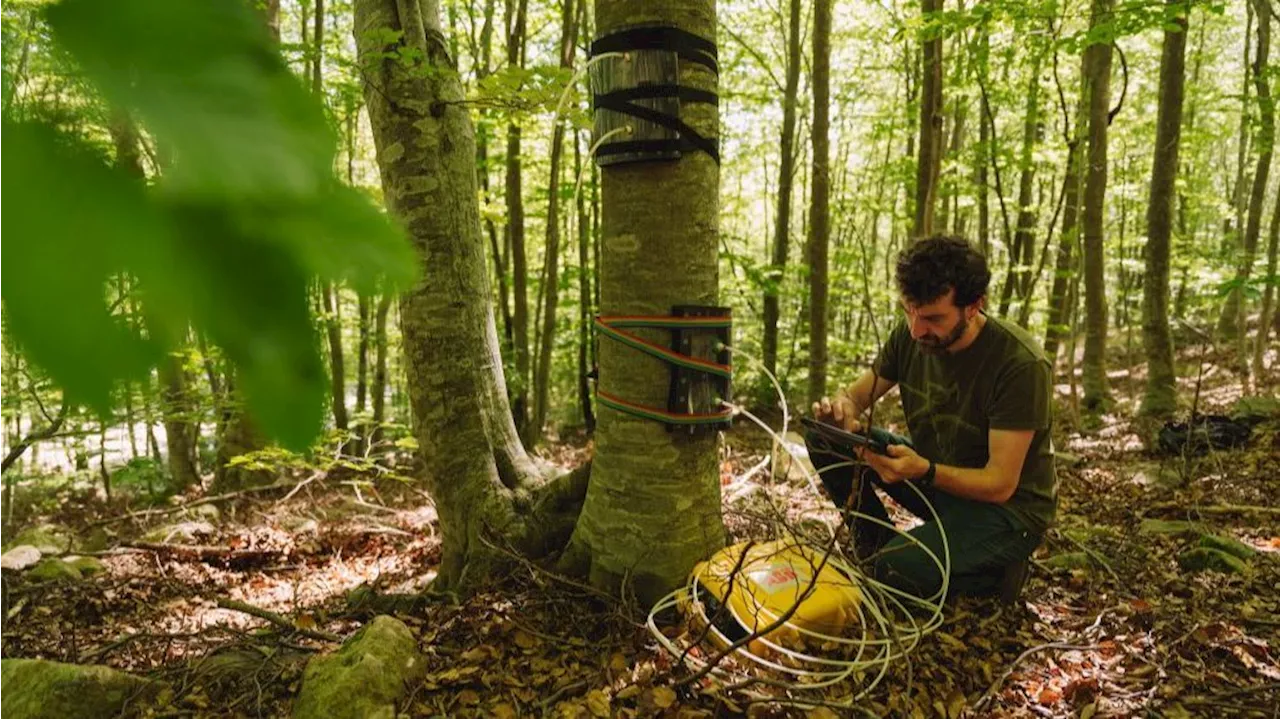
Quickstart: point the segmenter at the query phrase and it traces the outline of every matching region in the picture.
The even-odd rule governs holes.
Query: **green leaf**
[[[188,195],[309,196],[322,191],[331,176],[336,143],[316,100],[289,71],[278,53],[271,48],[265,23],[243,2],[168,2],[164,0],[122,0],[106,3],[95,0],[64,0],[46,10],[56,38],[73,54],[91,81],[114,105],[134,109],[157,139],[162,155],[174,159],[164,172],[166,190]]]
[[[32,361],[42,366],[65,390],[69,401],[88,404],[102,414],[111,412],[111,388],[117,379],[142,377],[161,352],[108,310],[105,282],[111,275],[125,268],[131,259],[154,251],[173,239],[166,220],[147,203],[141,186],[107,168],[85,144],[40,124],[5,122],[2,129],[8,145],[1,160],[3,176],[22,179],[8,184],[3,225],[6,269],[3,296],[12,332]]]

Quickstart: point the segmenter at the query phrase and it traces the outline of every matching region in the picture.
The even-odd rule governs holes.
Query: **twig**
[[[144,517],[165,515],[178,512],[201,505],[224,501],[247,495],[272,491],[292,487],[294,483],[286,482],[278,482],[260,487],[254,487],[198,499],[187,502],[167,508],[142,510],[97,521],[87,524],[89,528],[117,523],[122,521]]]
[[[282,628],[293,631],[314,639],[333,642],[341,642],[342,638],[338,635],[330,632],[299,627],[288,619],[281,615],[240,601],[223,598],[219,598],[215,601],[219,607],[244,613],[263,619]]]
[[[1197,513],[1215,515],[1240,514],[1261,514],[1275,516],[1280,516],[1280,507],[1274,507],[1228,504],[1220,504],[1218,505],[1206,505],[1194,506],[1191,510]],[[1185,505],[1175,502],[1163,502],[1149,506],[1143,514],[1149,514],[1165,510],[1176,509],[1184,509]]]
[[[1084,552],[1092,559],[1103,567],[1112,577],[1118,584],[1121,581],[1118,575],[1111,566],[1100,553],[1090,548],[1065,532],[1058,532],[1059,535],[1065,538]],[[1098,615],[1100,620],[1102,615]]]
[[[1041,651],[1052,649],[1085,651],[1099,649],[1097,644],[1081,645],[1062,642],[1051,642],[1031,648],[1025,651],[1014,660],[1006,671],[994,681],[974,706],[975,711],[980,711],[1023,660],[1032,655]]]
[[[122,543],[121,547],[150,551],[160,553],[191,556],[201,560],[219,559],[228,560],[258,559],[279,554],[274,550],[242,549],[235,549],[224,547],[201,545],[189,545],[157,542],[134,541]]]

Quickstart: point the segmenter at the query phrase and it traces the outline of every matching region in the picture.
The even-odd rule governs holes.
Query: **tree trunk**
[[[565,521],[554,522],[548,517],[582,482],[544,482],[520,444],[510,412],[489,291],[478,208],[474,135],[462,85],[440,28],[438,1],[356,0],[354,31],[365,82],[364,92],[373,131],[384,192],[390,210],[402,221],[420,255],[421,283],[400,298],[400,313],[414,429],[425,471],[424,480],[439,513],[443,545],[438,580],[441,586],[467,588],[474,581],[489,577],[504,564],[503,555],[481,540],[533,554],[545,551],[548,535],[563,540],[572,524],[572,506]],[[400,46],[421,59],[418,67],[387,58],[400,55]]]
[[[391,295],[385,292],[379,299],[374,315],[374,346],[375,356],[373,378],[371,389],[372,401],[372,432],[370,433],[369,446],[374,448],[380,441],[383,434],[382,426],[385,420],[385,405],[387,386],[387,353],[388,349],[387,326],[387,317],[391,302]]]
[[[1088,150],[1082,213],[1086,323],[1085,351],[1082,365],[1085,408],[1091,412],[1100,411],[1110,398],[1106,369],[1107,313],[1104,246],[1105,195],[1107,178],[1107,134],[1109,121],[1112,48],[1110,42],[1095,42],[1085,50],[1084,81],[1089,84]],[[1091,27],[1096,28],[1112,22],[1113,0],[1092,0]]]
[[[770,275],[773,284],[765,288],[763,300],[764,331],[762,345],[762,359],[765,369],[774,375],[777,371],[779,306],[781,289],[785,279],[786,265],[789,248],[793,182],[795,173],[796,153],[795,149],[796,117],[801,60],[801,0],[789,0],[786,77],[784,93],[777,203],[773,240]],[[767,378],[763,378],[758,397],[772,397],[773,389]]]
[[[1141,407],[1142,414],[1161,419],[1171,417],[1177,408],[1176,385],[1173,349],[1169,320],[1170,249],[1171,245],[1173,202],[1177,173],[1185,79],[1185,55],[1188,21],[1188,7],[1183,0],[1165,0],[1168,7],[1177,10],[1177,29],[1165,29],[1160,72],[1160,83],[1155,150],[1152,167],[1147,215],[1147,242],[1144,249],[1145,273],[1143,280],[1143,341],[1148,367],[1148,375]]]
[[[371,308],[369,295],[361,293],[358,297],[358,332],[356,401],[355,412],[362,415],[367,407],[368,377],[368,358],[370,339],[370,329],[369,325]]]
[[[238,389],[233,371],[229,370],[224,383],[226,388],[223,432],[219,440],[215,463],[215,477],[211,492],[222,493],[267,484],[274,480],[272,474],[264,470],[249,469],[244,465],[231,462],[236,457],[263,449],[266,445],[265,440],[245,410],[242,397]]]
[[[1081,134],[1087,122],[1089,84],[1082,82],[1080,99],[1076,107],[1076,121],[1072,126],[1064,108],[1064,136],[1067,147],[1067,165],[1064,176],[1062,233],[1055,263],[1054,278],[1050,289],[1044,349],[1051,361],[1056,361],[1060,344],[1075,323],[1072,314],[1075,304],[1071,289],[1074,285],[1077,262],[1075,255],[1079,245],[1079,211],[1081,199],[1081,179],[1084,161],[1084,145]],[[1055,81],[1057,63],[1055,54]]]
[[[1224,318],[1229,311],[1235,316],[1235,335],[1238,339],[1237,361],[1241,371],[1247,375],[1249,367],[1247,350],[1244,289],[1251,276],[1261,230],[1261,217],[1265,200],[1275,136],[1275,104],[1270,92],[1268,59],[1269,55],[1271,8],[1269,0],[1253,0],[1257,17],[1257,43],[1252,73],[1259,110],[1257,144],[1259,153],[1253,179],[1242,245],[1242,255],[1236,272],[1235,283],[1223,312]]]
[[[1224,218],[1222,238],[1224,250],[1232,255],[1244,252],[1244,221],[1246,210],[1246,198],[1245,187],[1248,181],[1247,169],[1252,126],[1249,109],[1250,97],[1250,82],[1254,70],[1250,62],[1250,46],[1248,40],[1253,31],[1254,7],[1252,0],[1245,0],[1246,24],[1242,45],[1243,57],[1243,76],[1240,96],[1240,116],[1236,154],[1236,168],[1235,179],[1231,189],[1229,202],[1234,211],[1234,217]],[[1225,338],[1233,338],[1239,333],[1238,320],[1240,295],[1232,290],[1228,295],[1221,312],[1218,323],[1218,333]]]
[[[716,435],[669,432],[662,424],[605,408],[600,411],[591,479],[584,506],[560,566],[568,571],[585,574],[593,585],[613,590],[624,589],[647,605],[683,582],[693,565],[723,545],[725,538],[721,512]],[[602,254],[599,260],[602,315],[667,315],[674,305],[716,305],[718,298],[719,165],[705,152],[692,151],[673,161],[614,164],[602,168]],[[596,0],[597,35],[606,36],[628,26],[649,23],[673,26],[708,40],[716,37],[715,0]],[[617,342],[602,341],[599,346],[599,390],[637,404],[665,407],[670,383],[670,366]],[[705,103],[682,103],[680,119],[706,138],[719,137],[718,106]],[[680,62],[678,83],[708,92],[717,90],[717,76],[700,62]],[[639,330],[651,341],[663,342],[667,332]]]
[[[978,119],[979,131],[979,147],[975,156],[976,168],[976,184],[978,215],[978,226],[977,231],[979,245],[984,255],[990,256],[990,195],[988,173],[988,157],[991,150],[991,133],[980,106]],[[978,75],[981,85],[985,86],[989,80],[990,37],[988,24],[985,20],[979,27],[978,66]],[[985,97],[979,101],[985,105]]]
[[[528,445],[536,444],[540,438],[548,411],[550,372],[556,332],[556,314],[559,292],[560,214],[560,187],[564,140],[564,123],[557,116],[552,138],[546,231],[545,267],[543,291],[545,298],[541,323],[540,339],[535,377],[534,407]],[[576,20],[577,14],[573,0],[562,0],[562,33],[560,43],[560,67],[567,70],[573,67],[577,33]]]
[[[588,433],[594,432],[596,422],[593,408],[588,374],[590,369],[588,365],[591,345],[590,325],[593,312],[591,281],[591,268],[589,264],[590,220],[587,208],[584,188],[580,186],[575,193],[577,221],[579,310],[578,329],[577,385],[584,426]],[[575,163],[575,176],[580,179],[583,172],[583,160],[579,133],[574,132]]]
[[[169,488],[176,493],[200,482],[196,461],[199,434],[199,426],[195,419],[194,399],[189,392],[179,352],[166,352],[159,360],[157,370],[161,393],[162,411],[168,454]],[[139,139],[136,127],[127,115],[115,114],[110,130],[116,152],[116,166],[139,182],[145,182],[145,173],[141,162]],[[151,337],[162,331],[160,324],[144,314],[143,320]],[[179,346],[184,338],[176,337],[156,338],[168,346]],[[148,438],[153,435],[150,412],[145,414]],[[131,423],[129,429],[131,446],[134,440]]]
[[[916,202],[913,238],[926,237],[933,233],[933,222],[941,160],[943,120],[943,70],[942,33],[939,27],[930,27],[929,23],[940,18],[944,0],[921,0],[921,12],[926,27],[922,34],[922,54],[923,72],[919,124],[919,150],[915,196]]]
[[[808,258],[810,287],[808,400],[814,403],[826,394],[827,356],[829,216],[830,172],[829,145],[830,41],[832,0],[814,0],[813,69],[813,95],[814,111],[812,137],[812,187],[810,200]]]
[[[1039,111],[1041,54],[1038,49],[1033,51],[1033,60],[1025,108],[1020,167],[1020,176],[1016,227],[1010,252],[1009,269],[1002,292],[999,310],[999,316],[1008,316],[1010,299],[1016,293],[1022,303],[1030,302],[1029,284],[1031,265],[1033,259],[1037,214],[1033,199],[1035,179],[1034,149],[1039,140],[1040,115]]]
[[[512,318],[516,375],[512,384],[512,408],[516,426],[521,436],[527,439],[529,433],[530,345],[527,277],[528,271],[526,254],[522,180],[521,147],[522,133],[520,125],[513,122],[508,125],[505,190],[507,215],[506,238],[510,253],[514,299],[514,310]],[[507,25],[507,52],[508,68],[523,68],[525,52],[527,0],[508,0],[506,5]]]
[[[343,431],[348,430],[348,417],[345,402],[345,367],[341,333],[341,318],[338,305],[335,301],[334,286],[326,281],[322,287],[322,303],[325,316],[325,326],[330,355],[331,385],[331,405],[336,428]]]
[[[1271,278],[1266,284],[1253,355],[1253,373],[1261,383],[1266,368],[1264,363],[1268,340],[1275,309],[1277,259],[1278,243],[1280,239],[1280,198],[1276,198],[1273,204],[1273,211],[1268,234],[1267,264],[1266,277]]]

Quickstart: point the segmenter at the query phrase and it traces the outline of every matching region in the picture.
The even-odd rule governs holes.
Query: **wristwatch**
[[[928,468],[925,473],[915,479],[916,484],[921,487],[930,487],[933,485],[936,474],[936,465],[933,460],[929,460]]]

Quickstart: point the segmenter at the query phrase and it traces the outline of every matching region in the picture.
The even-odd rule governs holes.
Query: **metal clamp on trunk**
[[[717,49],[714,42],[674,27],[648,26],[632,28],[600,37],[591,45],[590,80],[593,97],[595,141],[599,144],[594,160],[601,166],[643,161],[679,159],[686,152],[698,150],[705,152],[719,165],[719,138],[707,138],[680,119],[681,101],[718,104],[718,96],[715,92],[679,85],[680,61],[699,64],[718,75]]]

